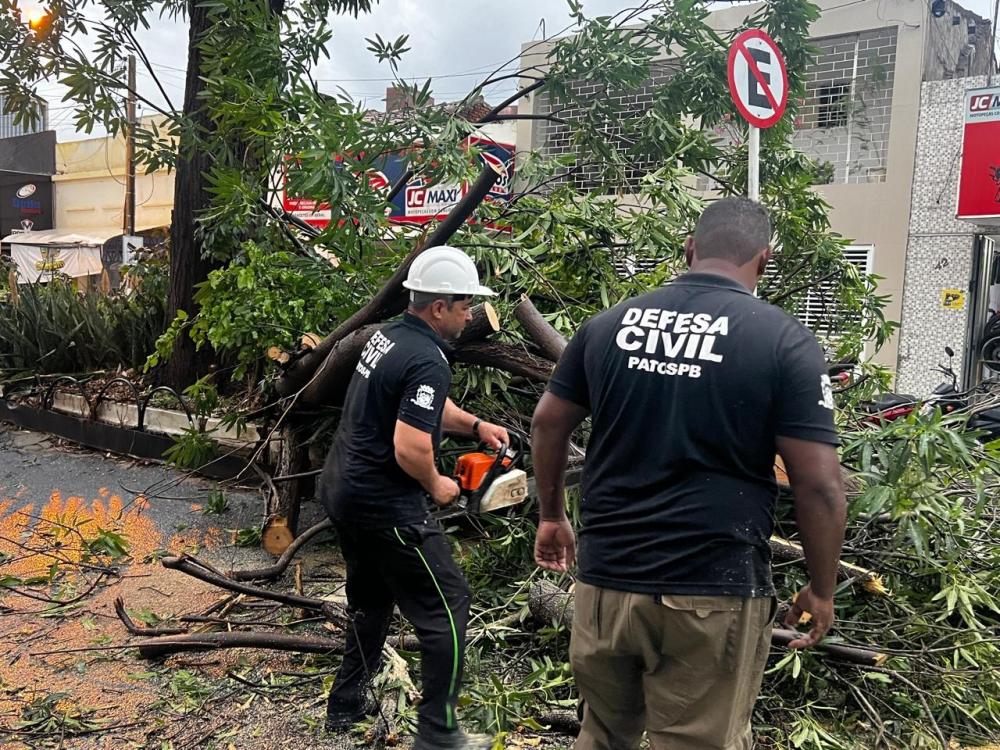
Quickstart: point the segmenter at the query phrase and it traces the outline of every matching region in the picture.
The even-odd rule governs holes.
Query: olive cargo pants
[[[584,705],[584,718],[575,750],[634,750],[646,730],[652,750],[749,750],[753,744],[749,722],[769,651],[774,599],[764,598],[636,594],[592,586],[578,581],[575,590],[575,611],[570,652],[572,666]]]

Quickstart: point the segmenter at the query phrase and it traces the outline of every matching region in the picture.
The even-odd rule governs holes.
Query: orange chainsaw
[[[506,445],[494,452],[480,446],[480,451],[459,454],[455,466],[454,477],[460,488],[459,498],[450,506],[438,510],[434,515],[440,518],[461,514],[476,515],[495,511],[521,503],[528,497],[527,473],[520,467],[524,453],[520,448],[520,438],[511,430],[512,443],[517,442],[518,450]]]

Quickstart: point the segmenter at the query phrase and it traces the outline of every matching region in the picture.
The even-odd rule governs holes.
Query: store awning
[[[121,227],[108,227],[104,228],[82,229],[73,231],[55,230],[30,231],[11,234],[0,240],[5,243],[34,246],[100,246],[110,239],[123,234]]]

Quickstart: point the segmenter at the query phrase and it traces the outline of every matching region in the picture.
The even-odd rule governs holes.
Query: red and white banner
[[[964,114],[964,131],[957,213],[957,218],[972,221],[981,224],[1000,224],[1000,87],[966,91]]]

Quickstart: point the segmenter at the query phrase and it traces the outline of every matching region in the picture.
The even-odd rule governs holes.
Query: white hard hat
[[[479,295],[484,296],[494,296],[495,292],[484,286],[480,286],[478,272],[471,258],[461,250],[448,246],[438,246],[421,253],[412,263],[403,286],[411,291],[463,296]]]

